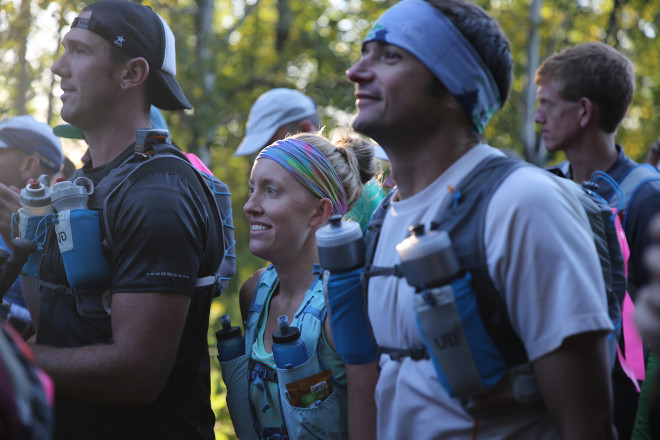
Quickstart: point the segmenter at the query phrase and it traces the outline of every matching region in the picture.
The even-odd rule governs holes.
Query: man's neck
[[[136,133],[137,129],[151,127],[148,113],[139,113],[135,112],[131,115],[123,115],[116,118],[110,119],[105,123],[84,132],[89,148],[93,165],[96,168],[107,164],[118,156],[130,145],[136,140]]]
[[[614,163],[617,159],[619,154],[617,150],[614,138],[614,134],[599,133],[598,135],[583,140],[580,146],[566,150],[566,156],[571,165],[572,173],[572,179],[577,183],[581,183],[590,180],[592,174],[596,171],[607,171]]]
[[[400,199],[409,198],[420,192],[434,181],[454,163],[478,143],[475,138],[467,133],[453,132],[426,138],[408,138],[400,142],[381,142],[388,155],[391,164],[392,170],[398,189]]]

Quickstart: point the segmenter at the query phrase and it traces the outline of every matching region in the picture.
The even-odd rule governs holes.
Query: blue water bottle
[[[105,253],[100,227],[100,212],[87,209],[88,198],[94,193],[94,183],[89,179],[83,176],[76,178],[74,182],[62,180],[54,184],[50,199],[57,214],[54,228],[57,235],[58,246],[63,260],[68,282],[73,288],[96,288],[108,286],[111,282],[113,272]]]
[[[273,341],[272,348],[273,354],[276,364],[279,369],[292,369],[306,362],[308,358],[306,348],[304,343],[300,338],[300,332],[298,328],[289,326],[289,321],[286,315],[278,316],[278,322],[279,328],[272,333]]]
[[[219,319],[223,328],[215,332],[216,336],[218,352],[218,356],[217,357],[220,362],[228,362],[245,354],[245,346],[244,339],[238,326],[232,326],[229,315],[224,315]]]
[[[342,221],[340,214],[329,217],[329,224],[316,231],[316,238],[320,265],[325,271],[323,288],[327,301],[332,332],[337,352],[346,363],[359,365],[375,361],[378,356],[372,337],[362,293],[362,278],[365,255],[365,246],[359,223],[350,221]]]

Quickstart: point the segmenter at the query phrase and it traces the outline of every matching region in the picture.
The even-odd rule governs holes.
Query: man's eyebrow
[[[78,36],[66,34],[62,41],[62,46],[71,45],[75,45],[80,46],[86,49],[94,49],[98,47],[98,44],[93,44],[87,39]]]

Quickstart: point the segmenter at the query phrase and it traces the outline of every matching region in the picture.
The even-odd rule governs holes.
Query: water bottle
[[[76,209],[87,209],[87,202],[90,195],[93,194],[94,188],[93,182],[89,179],[85,177],[79,177],[73,182],[62,179],[58,179],[54,185],[51,196],[51,202],[55,212],[59,213],[64,211]]]
[[[219,319],[223,328],[215,332],[216,336],[218,352],[218,357],[219,362],[228,362],[245,354],[245,346],[244,339],[238,326],[232,326],[229,315],[224,315]]]
[[[293,369],[304,363],[308,360],[307,351],[304,343],[300,338],[300,332],[298,328],[290,326],[287,315],[278,316],[278,322],[279,328],[273,332],[272,336],[273,340],[272,349],[273,354],[276,364],[279,369]]]
[[[476,296],[472,288],[470,272],[460,277],[460,265],[454,252],[450,238],[446,231],[437,230],[437,225],[433,224],[428,232],[422,224],[409,227],[410,235],[395,247],[401,260],[400,268],[408,283],[416,289],[413,299],[413,305],[416,315],[416,322],[436,371],[439,381],[451,396],[463,398],[479,394],[501,378],[507,368],[498,351],[483,342],[491,340],[480,318],[476,302]]]
[[[432,287],[442,285],[456,276],[460,269],[458,262],[453,250],[450,238],[446,231],[432,229],[427,232],[423,224],[409,227],[410,236],[396,246],[401,262],[400,268],[409,284],[414,287]]]
[[[22,208],[19,209],[19,223],[22,216],[27,217],[35,216],[36,217],[42,217],[53,213],[50,197],[52,192],[50,185],[50,178],[44,174],[37,179],[31,179],[25,187],[20,192],[20,196]]]
[[[326,270],[323,289],[327,299],[331,327],[336,349],[340,356],[345,362],[353,364],[364,364],[374,361],[378,355],[375,349],[362,296],[362,275],[365,258],[365,247],[359,222],[344,222],[339,214],[329,217],[329,224],[319,229],[316,234],[320,265]]]
[[[355,222],[345,222],[340,215],[334,215],[329,218],[329,224],[319,229],[316,233],[316,239],[321,267],[328,270],[332,273],[346,272],[364,266],[365,248],[359,223]]]
[[[99,212],[87,209],[88,197],[94,193],[94,186],[91,180],[85,177],[79,177],[73,181],[60,181],[55,184],[51,196],[51,201],[54,208],[57,212],[55,227],[59,249],[63,260],[68,282],[74,288],[103,288],[110,285],[112,275],[112,270],[105,255],[100,227]]]
[[[50,198],[52,191],[50,187],[50,180],[48,176],[44,174],[37,179],[31,179],[25,187],[21,189],[20,193],[21,207],[18,211],[18,223],[19,237],[34,241],[36,240],[37,228],[40,221],[46,216],[53,214],[53,210]],[[44,228],[43,234],[47,228]]]
[[[21,207],[14,218],[18,218],[18,236],[37,244],[37,251],[31,253],[22,269],[22,273],[33,278],[37,276],[42,250],[41,246],[45,241],[46,234],[51,224],[53,215],[53,210],[50,199],[51,192],[50,183],[50,178],[44,174],[37,179],[31,179],[25,187],[21,189],[20,193]],[[11,224],[15,224],[13,220]]]

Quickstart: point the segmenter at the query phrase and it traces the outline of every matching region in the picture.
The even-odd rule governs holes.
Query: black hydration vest
[[[168,143],[163,142],[164,136],[150,137],[155,130],[138,130],[138,138],[134,151],[129,157],[103,177],[94,188],[94,193],[87,203],[89,209],[101,212],[101,232],[108,262],[112,262],[114,241],[106,210],[109,200],[135,188],[141,178],[154,173],[170,173],[180,175],[191,184],[197,194],[205,193],[209,206],[208,213],[213,216],[212,223],[220,226],[209,231],[209,243],[218,242],[219,255],[213,255],[211,245],[205,258],[213,258],[217,263],[212,264],[217,270],[198,274],[197,289],[211,288],[213,298],[219,296],[226,286],[229,279],[235,272],[235,262],[233,228],[230,194],[227,186],[216,177],[197,171],[179,149]],[[99,286],[93,289],[80,289],[71,287],[66,279],[65,272],[53,228],[47,234],[46,244],[39,270],[39,285],[43,293],[71,296],[75,301],[79,314],[87,318],[101,318],[110,316],[110,286]],[[163,130],[158,130],[158,134],[168,134]]]
[[[120,164],[99,180],[88,203],[90,209],[103,211],[108,199],[119,196],[140,184],[141,177],[154,173],[171,173],[181,176],[199,197],[210,217],[206,240],[207,246],[204,252],[197,285],[188,310],[188,315],[175,361],[166,385],[154,402],[147,405],[129,405],[87,402],[57,396],[56,412],[59,425],[57,435],[61,438],[144,438],[153,436],[179,438],[209,438],[212,434],[214,415],[207,399],[210,392],[209,373],[210,363],[207,338],[209,309],[214,296],[220,293],[222,277],[233,275],[234,260],[223,266],[225,252],[233,247],[233,228],[231,222],[231,206],[226,185],[214,178],[204,176],[193,167],[180,150],[158,139],[152,144],[139,136],[135,150]],[[41,304],[40,322],[58,328],[55,335],[41,327],[36,341],[47,345],[73,347],[112,342],[110,286],[99,286],[89,290],[73,288],[69,285],[54,230],[50,229],[39,269]],[[110,213],[103,212],[101,216],[101,230],[107,249],[108,262],[113,258],[111,229],[106,223]],[[229,235],[232,243],[225,245],[225,235]],[[58,306],[53,308],[43,307],[50,302]],[[207,182],[212,182],[216,191],[212,192]]]

